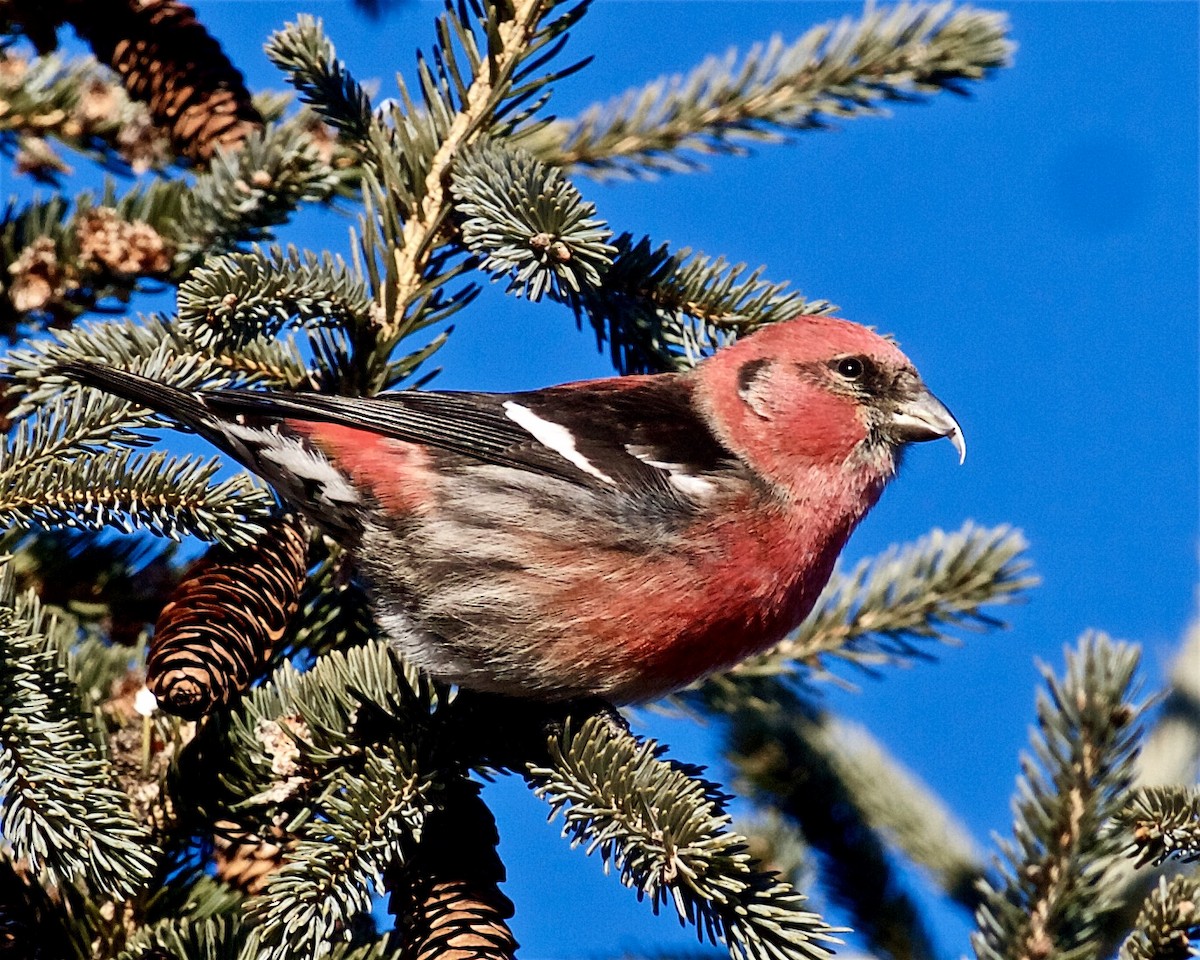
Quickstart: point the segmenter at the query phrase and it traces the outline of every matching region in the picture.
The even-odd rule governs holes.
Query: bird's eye
[[[835,368],[838,374],[847,380],[854,381],[861,379],[865,372],[865,364],[863,360],[857,357],[844,357],[837,361]]]

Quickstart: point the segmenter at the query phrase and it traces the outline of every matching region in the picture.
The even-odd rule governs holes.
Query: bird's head
[[[701,402],[708,408],[728,444],[769,478],[786,486],[813,468],[835,468],[883,482],[894,473],[905,444],[947,437],[965,459],[965,442],[960,427],[947,408],[928,390],[911,362],[893,342],[859,325],[833,317],[805,316],[765,327],[718,352],[697,369]]]

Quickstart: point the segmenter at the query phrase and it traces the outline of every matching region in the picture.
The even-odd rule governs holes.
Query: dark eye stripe
[[[758,378],[765,373],[770,364],[770,360],[763,358],[746,361],[739,369],[737,376],[738,392],[743,395],[750,391]]]

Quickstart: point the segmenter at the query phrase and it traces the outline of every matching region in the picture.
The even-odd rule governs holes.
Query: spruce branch
[[[227,756],[233,759],[223,778],[239,803],[257,805],[286,803],[297,793],[309,791],[319,771],[328,764],[343,763],[359,751],[362,734],[357,725],[364,704],[399,722],[419,725],[432,708],[433,695],[415,673],[399,664],[386,643],[374,641],[345,651],[336,650],[320,658],[311,670],[302,673],[289,663],[280,664],[267,683],[250,691],[229,719]]]
[[[1192,620],[1170,665],[1168,687],[1158,699],[1158,706],[1137,757],[1135,784],[1136,788],[1175,787],[1180,784],[1196,783],[1200,756],[1200,673],[1195,669],[1200,657],[1200,620]],[[1121,886],[1121,910],[1106,919],[1104,953],[1111,953],[1134,925],[1135,911],[1157,884],[1159,874],[1171,868],[1164,863],[1151,870],[1138,868],[1134,859],[1125,859],[1123,869],[1117,868],[1117,881]],[[1148,847],[1133,847],[1135,855],[1140,849],[1148,851]],[[1121,816],[1127,816],[1131,808],[1127,805]]]
[[[1109,874],[1125,843],[1118,831],[1104,830],[1105,824],[1118,815],[1132,777],[1141,708],[1132,702],[1138,650],[1098,634],[1085,634],[1076,650],[1068,652],[1066,675],[1058,680],[1046,666],[1041,669],[1048,689],[1038,700],[1038,728],[1032,739],[1032,754],[1022,757],[1022,776],[1015,808],[1014,841],[1001,843],[1000,879],[984,884],[973,945],[981,960],[1041,960],[1046,957],[1079,958],[1094,955],[1103,918],[1117,906]]]
[[[111,696],[115,685],[137,671],[144,659],[144,644],[109,643],[97,636],[92,636],[81,643],[75,644],[67,653],[66,668],[85,709],[94,715]]]
[[[134,293],[150,284],[178,282],[203,252],[192,240],[179,246],[175,240],[182,217],[185,229],[223,233],[225,247],[264,235],[264,215],[259,202],[266,193],[251,191],[245,184],[216,184],[205,174],[194,191],[186,190],[182,181],[156,181],[118,196],[110,182],[99,199],[85,192],[72,205],[60,196],[33,202],[19,209],[11,202],[0,221],[0,269],[6,281],[0,303],[0,335],[13,339],[36,319],[43,319],[58,327],[67,327],[79,314],[95,310],[112,313],[112,301],[127,302]],[[272,224],[286,217],[298,200],[295,196],[276,198],[278,209],[268,219]],[[259,176],[260,187],[268,182]]]
[[[349,72],[344,62],[338,59],[333,44],[326,38],[321,21],[308,15],[300,15],[295,23],[290,23],[272,36],[264,48],[268,58],[288,75],[288,79],[299,92],[302,101],[310,105],[350,143],[362,143],[371,137],[377,126],[369,95]]]
[[[177,919],[164,919],[144,926],[131,937],[116,960],[247,960],[260,955],[252,953],[253,943],[248,944],[250,930],[242,919],[239,910],[218,916],[181,917]],[[334,943],[322,956],[328,960],[405,960],[404,946],[394,934],[374,938],[373,942],[362,943],[366,936],[358,932],[352,943]]]
[[[131,100],[111,72],[90,56],[67,61],[54,53],[27,60],[10,48],[0,54],[0,140],[0,151],[27,150],[29,142],[53,139],[109,168],[140,173],[165,166],[170,158],[167,138],[154,128],[145,104]],[[57,183],[59,176],[53,165],[38,164],[28,171],[44,182]]]
[[[110,181],[99,198],[89,193],[79,194],[73,205],[60,195],[19,208],[11,202],[0,220],[0,268],[6,273],[4,297],[0,298],[0,334],[11,337],[33,316],[43,315],[63,327],[81,313],[101,308],[108,299],[126,300],[147,281],[178,283],[206,255],[218,254],[270,236],[271,229],[287,220],[301,203],[327,200],[355,174],[332,164],[341,162],[336,156],[326,156],[311,130],[311,115],[303,115],[256,133],[238,153],[222,153],[190,187],[184,180],[156,180],[119,195]]]
[[[163,272],[156,263],[152,271],[145,266],[122,263],[127,257],[101,259],[102,250],[90,251],[85,248],[87,238],[79,235],[89,218],[100,214],[109,221],[106,225],[110,231],[114,223],[127,228],[139,223],[162,236],[177,216],[182,196],[187,192],[183,181],[159,180],[136,184],[124,193],[118,193],[116,181],[107,177],[99,194],[84,190],[69,201],[61,192],[43,200],[36,198],[20,209],[13,200],[7,205],[0,231],[0,245],[7,263],[11,264],[17,251],[43,238],[51,239],[64,259],[92,261],[84,264],[93,274],[108,266],[107,280],[111,282],[124,275],[127,279],[138,273],[155,274]]]
[[[448,285],[467,271],[469,264],[455,245],[446,244],[430,255],[426,268],[430,280],[417,289],[400,331],[389,341],[382,340],[381,331],[388,325],[384,318],[395,317],[402,311],[399,259],[396,252],[400,243],[401,212],[394,192],[385,189],[368,168],[363,177],[364,214],[360,219],[361,234],[355,266],[361,265],[368,280],[374,303],[372,328],[356,330],[354,364],[346,363],[346,369],[356,368],[359,389],[370,394],[396,384],[445,342],[449,331],[445,329],[426,346],[399,360],[391,359],[392,350],[399,341],[447,319],[470,303],[479,290],[475,285],[469,284],[450,293],[446,292]]]
[[[373,143],[373,156],[382,184],[404,201],[403,222],[395,247],[394,312],[385,313],[380,339],[387,345],[409,332],[408,309],[420,300],[429,283],[450,205],[449,182],[451,167],[458,155],[483,135],[503,135],[516,120],[511,113],[558,74],[532,78],[529,74],[548,58],[536,56],[550,44],[550,55],[558,51],[555,42],[582,13],[585,2],[550,20],[564,0],[514,0],[513,4],[480,5],[473,0],[457,12],[450,4],[438,21],[439,42],[434,49],[434,66],[422,58],[417,66],[424,107],[419,107],[404,85],[391,109],[392,131],[387,143]],[[465,20],[469,7],[482,24],[483,38],[478,37]]]
[[[1138,866],[1149,864],[1159,865],[1171,858],[1187,861],[1200,859],[1200,787],[1146,787],[1136,790],[1116,816],[1113,824],[1130,843],[1129,854],[1134,857]]]
[[[299,123],[275,123],[251,134],[237,152],[220,151],[213,156],[209,169],[199,177],[182,198],[178,217],[169,234],[182,256],[191,259],[231,249],[241,243],[268,239],[270,228],[283,224],[301,203],[326,201],[340,185],[346,175],[334,169],[323,157],[307,130]]]
[[[594,218],[596,210],[556,168],[549,167],[528,154],[498,142],[486,141],[463,153],[454,168],[451,188],[461,223],[462,243],[482,261],[480,267],[497,277],[509,277],[508,292],[536,301],[547,293],[561,300],[598,287],[616,249],[606,242],[612,235],[603,221]]]
[[[45,605],[76,620],[84,638],[72,637],[69,672],[86,704],[96,704],[110,697],[113,683],[145,659],[141,634],[154,619],[177,576],[172,563],[176,545],[153,538],[111,538],[100,541],[79,531],[38,531],[26,534],[12,529],[0,546],[0,552],[11,552],[11,563],[19,590],[32,590]]]
[[[268,683],[248,693],[231,719],[221,754],[228,758],[222,777],[240,814],[286,819],[297,840],[289,846],[288,864],[271,874],[262,894],[247,902],[246,911],[256,924],[255,942],[263,957],[319,956],[369,904],[370,893],[384,871],[407,855],[440,791],[439,770],[429,751],[437,746],[423,735],[434,707],[433,693],[416,675],[401,668],[385,644],[373,643],[344,652],[334,650],[304,674],[289,664],[280,665]]]
[[[770,651],[741,663],[729,673],[736,677],[767,676],[803,668],[821,670],[827,657],[835,657],[869,669],[930,657],[923,647],[927,642],[955,643],[951,629],[996,629],[1004,625],[984,609],[988,606],[1018,602],[1025,591],[1038,583],[1025,554],[1027,544],[1021,533],[1004,525],[987,529],[969,522],[952,534],[937,529],[914,543],[888,551],[859,565],[851,573],[834,575],[810,616],[793,634]]]
[[[179,928],[186,924],[213,919],[226,922],[236,920],[237,940],[239,946],[245,942],[241,911],[246,897],[243,892],[205,871],[208,863],[196,863],[194,847],[177,847],[168,854],[174,857],[171,865],[180,869],[175,882],[165,885],[151,901],[145,920],[147,927]],[[141,938],[133,937],[130,943],[141,943]]]
[[[614,365],[623,373],[687,369],[722,342],[766,324],[805,314],[824,314],[834,309],[824,301],[806,301],[798,293],[786,291],[787,284],[762,281],[763,267],[748,272],[745,264],[731,264],[722,257],[712,258],[685,248],[672,253],[666,245],[653,247],[648,237],[635,242],[629,233],[614,240],[616,251],[600,288],[585,288],[571,301],[578,319],[588,318],[600,342],[608,341]]]
[[[341,938],[356,915],[369,912],[372,891],[381,881],[384,870],[404,859],[433,807],[436,781],[409,750],[395,743],[366,747],[355,770],[337,770],[324,785],[312,818],[299,829],[299,840],[289,854],[289,862],[269,877],[263,894],[246,901],[246,916],[255,927],[255,945],[262,960],[285,960],[294,956],[321,956],[331,942]]]
[[[165,280],[172,268],[174,248],[146,217],[169,221],[178,206],[179,190],[155,184],[118,198],[110,182],[99,200],[89,193],[80,194],[71,205],[61,194],[44,201],[35,200],[20,208],[11,200],[0,220],[0,269],[6,286],[0,302],[0,334],[14,340],[37,317],[57,326],[66,326],[81,313],[99,308],[110,301],[125,302],[148,281]]]
[[[909,861],[924,868],[944,891],[960,903],[974,908],[978,900],[976,886],[984,871],[984,858],[964,824],[954,815],[945,802],[914,774],[893,758],[865,727],[829,714],[820,714],[809,731],[809,742],[832,770],[861,813],[863,824],[880,834],[895,849],[900,850]]]
[[[389,360],[385,370],[383,383],[385,388],[394,388],[419,373],[416,379],[406,386],[411,389],[421,389],[441,371],[440,367],[423,370],[424,363],[436,354],[447,341],[454,328],[449,326],[430,339],[428,343],[405,355]],[[458,299],[448,298],[435,313],[425,316],[430,323],[435,323],[444,318],[447,312],[454,312],[467,304],[475,295],[477,288],[470,287],[460,292]]]
[[[261,529],[255,521],[267,515],[274,498],[245,473],[220,481],[214,480],[221,466],[219,459],[204,460],[196,457],[169,457],[163,452],[137,456],[129,451],[79,454],[70,464],[40,463],[27,467],[21,462],[0,458],[0,525],[62,525],[95,529],[110,525],[125,533],[140,528],[174,539],[187,535],[234,544],[251,543]]]
[[[730,677],[719,683],[707,683],[686,697],[704,712],[727,718],[726,755],[738,772],[744,790],[767,809],[775,809],[797,825],[807,843],[822,855],[818,864],[823,889],[851,916],[854,927],[875,953],[914,960],[930,960],[936,953],[919,907],[898,877],[888,845],[893,842],[932,872],[953,896],[971,901],[969,885],[976,868],[975,852],[965,833],[939,799],[866,738],[846,750],[838,738],[843,729],[834,719],[813,709],[783,677]],[[945,829],[944,845],[938,850],[938,828]],[[878,778],[867,791],[861,788],[874,775]]]
[[[93,892],[119,897],[132,896],[148,882],[154,869],[154,847],[144,828],[131,817],[124,794],[115,787],[112,769],[95,745],[83,707],[66,672],[62,639],[56,636],[64,627],[46,615],[35,599],[16,596],[11,571],[6,563],[0,575],[0,831],[18,858],[28,861],[33,874],[51,885],[64,886],[80,880]]]
[[[6,206],[3,219],[0,223],[0,248],[3,252],[5,263],[9,269],[20,253],[44,237],[53,241],[56,249],[65,242],[67,232],[66,223],[71,206],[67,198],[60,194],[56,194],[45,200],[36,199],[19,209],[15,198],[10,198]]]
[[[152,412],[72,385],[64,396],[62,375],[53,372],[56,364],[74,355],[99,356],[184,386],[228,383],[231,379],[220,363],[173,349],[171,326],[152,320],[142,326],[130,323],[102,324],[65,332],[55,341],[46,341],[27,351],[14,351],[6,359],[18,393],[26,386],[15,413],[18,417],[42,406],[38,418],[22,422],[13,436],[0,445],[0,476],[5,492],[0,498],[0,516],[6,523],[66,525],[95,529],[109,524],[127,532],[136,526],[176,538],[186,533],[241,544],[261,532],[254,520],[266,514],[272,497],[245,473],[218,482],[219,461],[168,457],[162,453],[135,455],[129,448],[147,442],[141,431],[169,423]]]
[[[1131,932],[1120,948],[1117,960],[1187,960],[1200,954],[1200,876],[1193,875],[1170,878],[1160,877],[1156,886],[1143,904]]]
[[[289,247],[285,251],[278,247],[210,258],[178,287],[179,334],[204,349],[239,349],[252,340],[277,337],[286,324],[352,327],[369,324],[373,305],[363,282],[341,259],[328,253],[322,255]]]
[[[316,349],[312,350],[313,361],[306,360],[304,348],[292,337],[287,336],[272,340],[261,340],[245,344],[235,350],[222,350],[206,357],[232,382],[240,384],[254,384],[289,389],[317,390],[325,383],[334,379],[333,369]],[[307,346],[312,346],[311,338]]]
[[[264,383],[269,385],[314,386],[315,378],[295,344],[284,340],[253,343],[235,351],[195,353],[195,348],[181,332],[177,324],[159,316],[81,324],[68,330],[54,331],[54,337],[7,353],[0,368],[12,381],[8,395],[17,401],[10,415],[16,421],[33,415],[52,416],[61,398],[71,399],[66,416],[78,419],[80,433],[64,429],[63,434],[91,442],[87,430],[101,434],[118,429],[132,432],[169,426],[171,422],[150,411],[93,391],[84,391],[57,372],[58,365],[75,360],[96,360],[185,388],[216,388],[239,384]]]
[[[29,314],[37,314],[60,326],[68,323],[75,313],[72,304],[78,292],[79,282],[64,266],[69,231],[66,224],[70,204],[60,194],[45,201],[35,201],[18,210],[15,199],[10,199],[0,222],[0,266],[4,288],[0,303],[0,334],[10,341],[16,339],[27,325]]]
[[[160,960],[164,958],[203,958],[207,960],[242,960],[242,949],[246,935],[245,926],[238,916],[222,917],[169,919],[146,925],[136,932],[116,960]]]
[[[131,319],[84,323],[66,330],[55,330],[52,338],[33,342],[29,346],[7,352],[3,360],[3,374],[14,381],[8,391],[20,397],[11,417],[18,419],[31,415],[61,395],[65,382],[61,376],[55,377],[52,371],[61,363],[77,359],[99,360],[151,376],[167,374],[166,364],[172,363],[171,356],[191,357],[186,342],[178,335],[174,324],[159,315]],[[181,362],[182,369],[173,371],[172,383],[184,374],[191,360]]]
[[[700,168],[699,155],[744,153],[747,143],[778,141],[792,132],[823,128],[830,119],[884,114],[883,102],[919,100],[938,91],[966,92],[967,82],[980,80],[990,71],[1007,64],[1013,45],[1007,38],[1007,19],[1001,14],[945,3],[917,3],[868,10],[860,20],[845,19],[813,28],[789,46],[778,37],[741,55],[734,49],[723,57],[710,57],[685,76],[658,79],[607,104],[592,107],[574,121],[556,123],[529,137],[526,146],[551,165],[581,168],[598,176],[642,176]]]
[[[485,135],[503,135],[537,109],[526,105],[548,83],[564,72],[535,75],[558,51],[567,29],[581,15],[585,3],[561,14],[562,0],[519,0],[512,4],[469,2],[449,4],[437,22],[437,39],[430,58],[419,57],[416,94],[400,78],[398,96],[387,109],[372,113],[368,97],[337,57],[318,22],[308,17],[289,25],[269,42],[269,52],[311,104],[358,143],[364,170],[363,259],[377,307],[374,331],[361,331],[354,339],[358,391],[373,392],[393,382],[400,373],[388,361],[398,341],[448,316],[473,297],[472,287],[446,297],[442,288],[466,269],[455,247],[447,244],[450,169],[459,153]]]
[[[9,394],[17,400],[12,416],[19,426],[6,441],[0,442],[0,469],[30,469],[57,465],[63,458],[147,445],[153,441],[144,431],[173,425],[171,421],[152,411],[98,391],[84,389],[63,377],[56,368],[61,363],[117,342],[116,358],[106,351],[99,354],[145,376],[166,380],[184,388],[205,384],[223,385],[231,380],[222,365],[204,357],[175,353],[171,341],[179,339],[171,327],[152,318],[142,324],[104,324],[63,332],[57,340],[38,342],[32,349],[11,351],[5,358],[6,372],[14,381]],[[164,338],[154,342],[155,330]]]
[[[37,417],[21,420],[8,438],[0,443],[0,471],[18,468],[25,470],[47,465],[55,466],[65,459],[84,453],[99,453],[111,448],[147,446],[151,439],[131,428],[146,425],[144,419],[126,416],[128,406],[120,401],[114,402],[94,391],[84,395],[81,390],[77,402],[69,402],[62,394],[43,406]]]
[[[564,832],[574,846],[583,845],[617,870],[622,882],[650,900],[655,910],[672,903],[681,920],[695,924],[699,938],[726,944],[732,957],[750,960],[829,957],[835,931],[816,914],[801,909],[804,897],[774,875],[758,871],[746,849],[746,839],[731,831],[724,796],[715,785],[698,778],[693,770],[660,758],[664,750],[652,740],[640,742],[602,717],[590,717],[576,733],[567,725],[549,741],[550,763],[545,767],[531,767],[528,774],[536,794],[551,805],[552,814],[564,817]]]

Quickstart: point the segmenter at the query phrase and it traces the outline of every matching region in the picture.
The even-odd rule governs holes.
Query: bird
[[[907,444],[947,437],[965,460],[963,431],[893,340],[845,319],[809,314],[767,325],[726,345],[688,370],[595,379],[512,393],[401,390],[364,398],[243,388],[188,390],[84,359],[60,364],[58,373],[157,412],[196,433],[269,483],[279,496],[352,553],[368,586],[377,623],[404,658],[436,679],[470,691],[547,702],[597,697],[620,706],[662,697],[777,644],[810,613],[850,535],[896,474]]]

